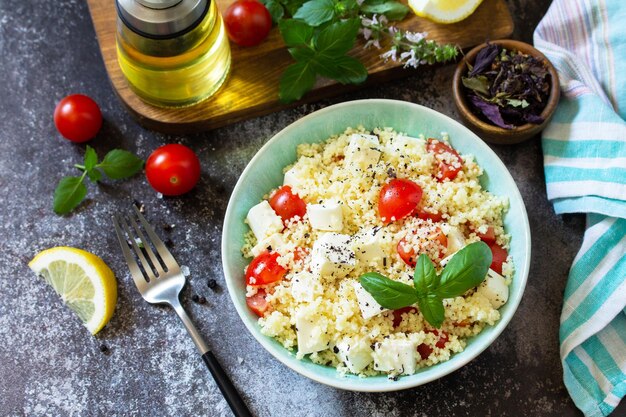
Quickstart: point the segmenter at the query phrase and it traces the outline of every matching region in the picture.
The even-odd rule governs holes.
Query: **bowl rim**
[[[332,387],[350,391],[365,392],[385,392],[398,391],[416,387],[441,378],[463,367],[482,353],[499,337],[515,314],[525,291],[530,268],[531,248],[530,226],[525,205],[518,187],[507,168],[494,151],[473,132],[449,116],[427,107],[417,104],[400,100],[382,99],[363,99],[339,103],[315,111],[291,123],[275,134],[256,152],[239,177],[230,197],[223,221],[221,245],[221,259],[224,276],[229,294],[239,316],[250,333],[272,356],[290,369],[312,380]],[[239,305],[235,296],[236,289],[224,261],[227,257],[227,226],[234,216],[235,197],[244,186],[242,179],[246,178],[249,171],[264,155],[267,149],[274,143],[279,141],[291,131],[315,118],[356,105],[387,105],[398,104],[431,114],[435,117],[443,117],[448,122],[464,130],[477,141],[477,145],[508,175],[515,185],[512,192],[521,205],[523,216],[522,222],[526,247],[522,249],[528,254],[524,265],[516,265],[516,270],[519,271],[520,289],[517,299],[507,301],[509,308],[492,327],[493,331],[481,341],[481,345],[474,351],[464,356],[467,348],[452,357],[459,357],[454,368],[436,370],[437,364],[430,367],[433,373],[407,375],[392,383],[353,384],[353,379],[329,378],[306,368],[299,360],[292,363],[286,360],[286,356],[293,354],[281,345],[279,350],[284,351],[284,355],[280,354],[270,341],[270,337],[262,335],[256,325],[245,319],[244,307]]]
[[[551,78],[551,85],[550,92],[547,103],[540,115],[545,121],[548,121],[556,109],[560,96],[560,86],[558,74],[550,60],[540,51],[530,44],[521,41],[510,39],[501,39],[499,40],[494,40],[480,44],[470,50],[457,65],[453,77],[453,94],[455,102],[463,115],[469,122],[482,130],[500,134],[515,135],[520,135],[525,134],[540,128],[543,124],[526,123],[522,125],[516,126],[512,129],[506,129],[486,122],[482,120],[472,111],[467,102],[462,85],[462,77],[467,73],[468,69],[466,63],[474,61],[479,51],[486,47],[488,43],[511,48],[536,57],[542,58],[546,62]]]

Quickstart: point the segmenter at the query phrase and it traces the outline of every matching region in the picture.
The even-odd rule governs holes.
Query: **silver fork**
[[[116,233],[125,258],[136,286],[145,300],[153,304],[168,304],[174,309],[182,321],[222,393],[236,417],[245,417],[252,416],[244,401],[192,322],[179,300],[179,295],[185,284],[185,278],[178,264],[170,252],[138,209],[134,207],[135,213],[148,237],[146,238],[140,226],[132,216],[127,219],[120,215],[113,216],[113,221]],[[139,260],[139,265],[131,252],[131,247]],[[141,246],[137,242],[141,242]]]

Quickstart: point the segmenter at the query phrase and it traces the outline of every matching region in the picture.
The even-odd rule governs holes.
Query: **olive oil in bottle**
[[[118,15],[116,40],[119,65],[131,88],[142,100],[154,105],[164,107],[174,107],[192,105],[213,95],[224,82],[229,72],[231,60],[230,48],[221,16],[218,11],[214,0],[116,0]]]

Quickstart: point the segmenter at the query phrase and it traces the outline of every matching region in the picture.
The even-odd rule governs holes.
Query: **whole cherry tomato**
[[[253,259],[247,268],[245,277],[247,285],[255,286],[266,285],[281,280],[285,275],[287,271],[277,261],[280,253],[265,251]]]
[[[254,0],[237,0],[228,7],[224,15],[224,20],[228,36],[232,41],[241,46],[247,47],[257,45],[263,41],[268,35],[272,26],[272,19],[270,14],[266,7],[258,1]]]
[[[380,216],[384,222],[389,223],[393,220],[399,220],[413,213],[417,207],[421,199],[423,191],[421,187],[412,181],[405,179],[394,179],[382,187],[379,195],[378,208]]]
[[[169,144],[157,148],[149,157],[146,162],[146,176],[148,181],[153,188],[164,195],[173,196],[184,194],[191,190],[199,180],[201,171],[199,159],[191,149],[183,145],[177,144]]]
[[[306,203],[296,194],[292,193],[291,187],[288,185],[284,185],[270,196],[269,203],[272,208],[282,219],[284,224],[293,217],[298,216],[301,218],[306,214]]]
[[[80,143],[85,142],[95,137],[102,125],[102,115],[99,107],[96,102],[87,96],[79,94],[74,94],[63,98],[57,105],[54,112],[54,122],[57,129],[62,136],[73,142]]]
[[[462,168],[463,161],[457,152],[451,147],[445,143],[436,139],[430,138],[427,141],[427,150],[432,153],[434,153],[438,162],[438,171],[436,175],[437,180],[441,182],[447,179],[451,181],[458,175]]]

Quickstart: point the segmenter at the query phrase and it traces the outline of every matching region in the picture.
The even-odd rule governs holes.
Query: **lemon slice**
[[[409,0],[408,4],[416,15],[430,19],[438,23],[452,23],[460,21],[471,15],[482,2],[482,0]]]
[[[29,264],[31,270],[44,278],[47,283],[51,285],[67,306],[76,313],[90,332],[94,335],[105,326],[113,314],[117,299],[117,281],[112,271],[98,256],[82,250],[68,247],[57,247],[41,251]]]

